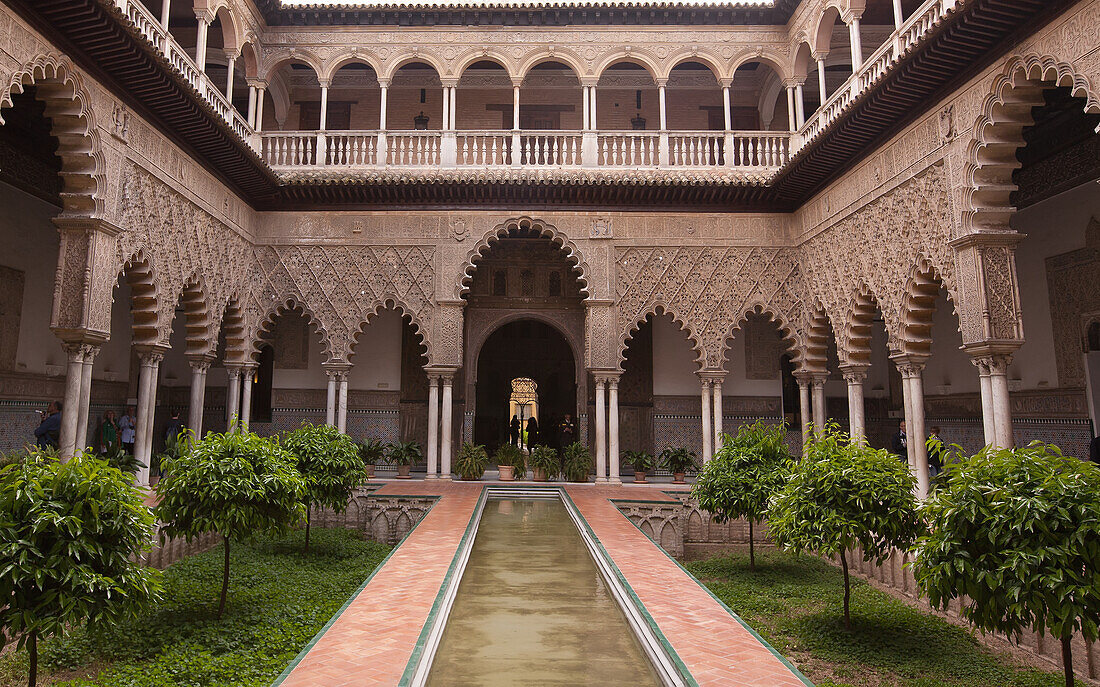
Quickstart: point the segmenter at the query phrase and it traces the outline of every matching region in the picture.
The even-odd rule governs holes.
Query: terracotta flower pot
[[[400,479],[409,479],[411,478],[410,474],[411,466],[407,465],[398,465],[397,468],[398,473],[397,477]]]
[[[635,475],[634,483],[645,484],[649,482],[646,479],[647,472],[637,472],[636,470]]]
[[[373,479],[375,476],[375,468],[374,464],[365,464],[366,475],[368,479]]]
[[[685,473],[681,472],[677,472],[679,473],[674,473],[674,477],[673,484],[686,484],[685,477]]]
[[[514,472],[514,466],[510,465],[500,465],[498,468],[500,481],[514,481],[515,477]]]
[[[533,481],[538,482],[544,482],[548,481],[546,473],[543,469],[539,468],[533,468]]]

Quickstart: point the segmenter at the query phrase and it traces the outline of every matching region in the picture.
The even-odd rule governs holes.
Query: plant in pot
[[[497,450],[494,456],[495,461],[498,463],[499,475],[501,481],[513,481],[517,476],[521,479],[526,476],[526,464],[525,457],[522,450],[518,447],[512,444],[503,444]]]
[[[363,462],[368,480],[375,477],[375,467],[377,463],[386,459],[386,446],[382,441],[371,439],[366,439],[359,443],[359,455]]]
[[[414,442],[411,441],[407,442],[397,442],[390,444],[387,457],[388,462],[397,466],[398,474],[398,479],[409,479],[411,467],[421,460],[422,454],[420,446]]]
[[[642,484],[649,483],[646,479],[647,473],[655,469],[656,465],[656,461],[652,454],[642,451],[627,451],[625,455],[626,460],[630,462],[633,467],[635,475],[634,482]]]
[[[560,468],[560,463],[557,451],[549,446],[539,445],[532,450],[529,461],[533,472],[533,480],[539,482],[543,482],[558,475]]]
[[[488,455],[484,446],[464,442],[455,459],[455,470],[462,480],[475,481],[481,479],[488,463]]]
[[[566,480],[573,482],[586,482],[592,470],[592,459],[587,447],[579,442],[575,442],[564,449],[563,454],[563,475]]]
[[[683,447],[670,447],[663,450],[659,456],[660,464],[674,476],[673,484],[685,484],[685,475],[688,469],[696,467],[696,454]]]

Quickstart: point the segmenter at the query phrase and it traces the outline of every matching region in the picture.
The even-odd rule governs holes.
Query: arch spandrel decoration
[[[291,246],[261,246],[254,249],[248,310],[248,317],[254,321],[261,321],[288,299],[300,304],[317,322],[324,350],[329,362],[348,362],[360,328],[382,308],[396,308],[411,319],[414,327],[422,337],[429,361],[435,362],[433,347],[433,321],[436,313],[433,299],[435,246],[333,246],[295,245]]]
[[[619,321],[620,360],[630,334],[645,317],[659,308],[671,315],[687,331],[702,369],[719,369],[724,365],[725,341],[747,312],[758,309],[771,315],[782,324],[784,338],[790,338],[797,347],[801,339],[791,324],[803,321],[803,285],[796,258],[791,249],[723,247],[620,247],[616,251]]]

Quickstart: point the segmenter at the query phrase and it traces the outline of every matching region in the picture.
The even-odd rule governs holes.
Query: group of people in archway
[[[529,417],[524,424],[516,413],[514,414],[509,424],[509,443],[522,448],[530,449],[540,443],[546,443],[551,440],[551,436],[540,437],[539,423],[536,417]],[[566,413],[558,424],[557,429],[558,438],[560,446],[564,448],[576,441],[576,424],[571,414]]]

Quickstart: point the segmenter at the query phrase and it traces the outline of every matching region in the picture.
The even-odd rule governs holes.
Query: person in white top
[[[120,440],[127,452],[133,454],[134,449],[136,422],[136,412],[134,406],[129,406],[127,410],[126,414],[121,417],[118,422],[120,433]]]

